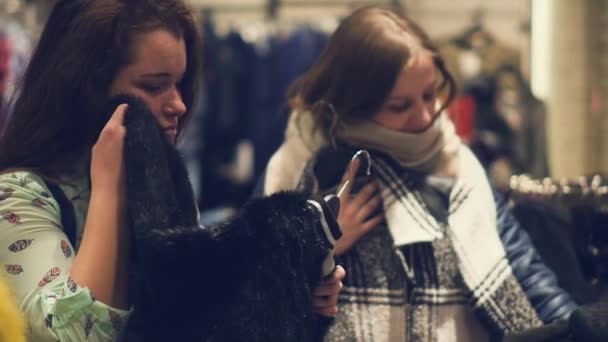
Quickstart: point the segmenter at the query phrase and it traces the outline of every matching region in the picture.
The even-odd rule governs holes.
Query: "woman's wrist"
[[[95,202],[106,203],[107,205],[111,205],[116,204],[119,208],[123,208],[126,201],[125,191],[123,186],[113,185],[99,185],[97,186],[93,185],[91,189],[91,202]]]

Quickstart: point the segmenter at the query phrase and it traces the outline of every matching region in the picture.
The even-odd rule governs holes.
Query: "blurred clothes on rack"
[[[554,180],[546,178],[542,180],[534,179],[524,175],[512,177],[510,188],[510,198],[514,214],[523,227],[527,230],[544,262],[554,270],[561,286],[580,304],[593,303],[602,298],[608,299],[608,181],[598,175],[591,177],[580,177],[573,179]]]
[[[191,175],[200,195],[198,200],[201,211],[239,207],[251,194],[255,181],[265,166],[269,158],[282,142],[287,119],[286,95],[288,86],[311,65],[324,48],[328,35],[320,21],[300,24],[282,22],[277,20],[234,27],[224,35],[218,34],[211,19],[204,20],[203,31],[205,45],[203,62],[204,76],[204,91],[202,103],[194,114],[192,131],[188,133],[184,150],[187,162],[191,165],[198,163],[199,167],[192,166],[190,170],[199,169],[198,173]]]
[[[461,90],[459,94],[447,111],[455,124],[457,133],[465,143],[469,144],[491,176],[498,188],[507,191],[510,175],[526,173],[534,177],[544,177],[549,174],[545,126],[546,112],[544,104],[532,94],[530,87],[520,71],[520,58],[519,51],[496,38],[479,22],[475,22],[461,34],[440,40],[438,45],[448,68],[454,76]]]
[[[8,77],[10,69],[11,47],[11,43],[10,39],[7,35],[0,31],[0,127],[2,127],[6,119],[8,114],[5,108],[5,94],[7,86],[8,81]]]
[[[568,320],[557,321],[542,327],[515,333],[504,338],[502,342],[587,342],[608,340],[608,181],[598,175],[590,177],[583,176],[572,179],[555,180],[547,178],[541,180],[523,176],[513,176],[510,187],[510,200],[515,216],[529,235],[546,265],[554,271],[561,287],[569,293],[580,306],[576,309]]]
[[[502,42],[493,36],[482,24],[475,23],[456,36],[437,40],[437,44],[449,70],[452,72],[456,82],[460,85],[479,76],[490,76],[496,73],[502,66],[511,65],[519,68],[520,64],[520,54],[517,49]]]
[[[493,76],[482,76],[463,85],[463,94],[472,98],[475,104],[475,119],[474,128],[475,132],[470,142],[471,147],[486,168],[492,174],[497,186],[503,189],[508,187],[510,176],[514,174],[528,174],[536,178],[541,178],[549,175],[547,152],[546,121],[546,111],[544,103],[536,98],[532,93],[528,84],[519,70],[513,66],[508,65],[501,67]]]
[[[13,20],[9,18],[1,18],[0,25],[0,128],[9,117],[10,109],[7,103],[8,98],[15,88],[15,84],[26,68],[32,49],[32,40],[29,34],[23,27]]]

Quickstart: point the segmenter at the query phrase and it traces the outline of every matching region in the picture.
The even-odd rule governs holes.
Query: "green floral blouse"
[[[75,255],[75,250],[62,229],[60,207],[41,178],[30,172],[14,172],[0,175],[0,275],[6,278],[29,324],[29,341],[113,341],[118,335],[130,312],[113,308],[95,299],[94,294],[86,288],[80,286],[70,278],[69,270]],[[82,236],[90,195],[89,181],[85,178],[76,183],[61,187],[74,208],[77,230],[77,248]]]

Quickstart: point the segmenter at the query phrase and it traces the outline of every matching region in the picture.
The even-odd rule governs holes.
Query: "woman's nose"
[[[176,88],[172,93],[165,108],[166,108],[165,113],[169,115],[176,116],[180,116],[186,113],[187,109],[180,91]]]
[[[415,122],[415,126],[414,130],[418,131],[422,131],[426,129],[433,122],[434,118],[434,111],[428,106],[424,103],[422,103],[418,112],[418,115],[416,116],[417,120]]]

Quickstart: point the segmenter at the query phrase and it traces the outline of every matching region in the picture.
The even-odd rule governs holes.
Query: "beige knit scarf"
[[[460,140],[456,134],[454,126],[446,114],[439,114],[432,124],[424,131],[419,133],[405,133],[386,128],[370,120],[350,124],[342,123],[337,132],[337,139],[355,147],[376,150],[388,154],[403,167],[408,169],[441,176],[456,176],[458,172],[458,152],[460,145]],[[312,127],[312,120],[307,113],[291,114],[297,116],[297,120],[290,120],[290,127],[288,127],[287,138],[297,130],[301,138],[311,151],[315,151],[326,143]]]

